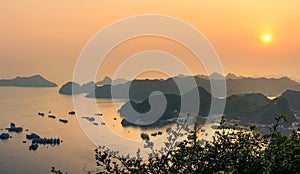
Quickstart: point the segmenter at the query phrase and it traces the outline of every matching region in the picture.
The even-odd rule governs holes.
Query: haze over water
[[[121,20],[149,14],[173,18],[178,20],[194,29],[204,37],[215,52],[220,67],[218,72],[224,75],[232,72],[239,76],[252,77],[290,77],[299,87],[300,75],[300,53],[299,49],[300,41],[300,1],[296,0],[286,1],[281,0],[247,1],[234,0],[228,1],[219,0],[213,1],[176,1],[172,0],[158,1],[142,1],[138,0],[120,1],[105,0],[77,1],[59,1],[51,0],[39,1],[33,0],[19,1],[11,0],[0,3],[0,79],[10,79],[20,76],[30,76],[39,74],[48,80],[57,83],[58,87],[54,88],[36,88],[0,87],[0,134],[13,123],[24,128],[22,133],[8,133],[13,137],[7,140],[0,140],[0,173],[10,174],[21,173],[29,173],[33,174],[48,173],[52,166],[69,173],[83,173],[83,169],[90,170],[96,169],[94,151],[98,145],[106,145],[112,150],[118,150],[134,154],[138,147],[142,147],[143,143],[140,136],[143,131],[149,134],[155,131],[163,131],[163,136],[152,137],[155,141],[162,142],[166,132],[167,126],[156,129],[143,130],[139,128],[127,127],[122,127],[121,123],[122,119],[117,111],[126,101],[118,99],[115,104],[109,99],[89,99],[83,94],[75,96],[86,104],[80,112],[72,116],[67,112],[75,110],[72,96],[58,94],[60,87],[73,79],[79,58],[87,43],[105,28]],[[186,47],[182,42],[156,35],[146,34],[139,37],[133,37],[114,45],[99,66],[88,60],[87,65],[96,65],[98,71],[93,76],[95,82],[102,80],[106,76],[115,79],[116,72],[121,65],[125,65],[118,78],[124,78],[128,80],[139,79],[164,79],[181,74],[188,76],[203,74],[210,75],[203,58],[197,57],[191,48]],[[25,136],[34,132],[44,138],[59,138],[64,141],[59,145],[39,145],[37,151],[28,151],[32,140],[27,140]],[[107,44],[125,33],[137,33],[142,32],[138,26],[130,23],[128,28],[124,27],[100,42],[99,47],[91,47],[101,51]],[[161,26],[163,20],[157,20],[157,30],[167,33],[175,33],[183,38],[191,38],[191,33],[179,30],[177,26],[169,30]],[[167,53],[174,60],[164,59],[161,53],[139,54],[150,50]],[[138,70],[145,63],[149,68],[132,75],[129,70]],[[176,66],[175,59],[186,67],[188,71],[184,71]],[[127,66],[128,59],[135,55],[137,59]],[[164,71],[158,68],[153,68],[155,64],[165,67]],[[272,100],[279,96],[283,91],[273,96],[267,96]],[[89,104],[97,104],[98,110],[92,109]],[[87,73],[91,68],[87,66],[81,74]],[[143,21],[143,26],[149,26],[150,21]],[[56,119],[48,118],[48,114],[55,115]],[[44,117],[38,116],[38,112],[46,113]],[[65,124],[58,119],[65,119],[69,122]],[[96,121],[88,121],[89,117],[93,117]],[[77,83],[87,83],[88,81],[80,81]],[[201,48],[200,43],[194,48]],[[300,111],[296,113],[299,120]],[[94,115],[100,113],[104,116]],[[95,139],[93,143],[89,138]]]
[[[21,133],[10,133],[11,139],[0,141],[0,151],[1,155],[0,162],[0,173],[12,174],[17,173],[30,173],[35,174],[46,173],[50,171],[51,165],[70,173],[83,173],[86,164],[86,169],[95,169],[94,151],[97,146],[92,143],[85,135],[78,122],[76,116],[71,116],[67,113],[73,109],[73,104],[72,97],[58,94],[58,88],[30,88],[8,87],[1,87],[0,90],[0,124],[1,134],[13,122],[18,126],[22,126],[25,130]],[[110,100],[98,99],[96,100],[107,125],[101,127],[109,127],[114,130],[117,136],[122,136],[134,140],[140,139],[141,130],[137,128],[122,128],[120,123],[121,119]],[[42,137],[51,138],[60,138],[64,141],[58,146],[44,145],[40,145],[37,151],[29,151],[28,148],[32,140],[26,140],[25,135],[35,133]],[[118,146],[118,142],[120,138],[115,140],[110,138],[108,143],[114,144]],[[66,125],[58,121],[59,118],[67,119],[69,121]],[[55,120],[47,117],[50,110],[52,115],[58,116]],[[97,127],[83,118],[82,121],[92,127]],[[87,113],[81,116],[93,116],[97,113]],[[36,114],[39,112],[44,112],[45,116],[41,117]],[[24,144],[21,142],[25,140],[28,141]],[[112,119],[117,116],[117,120]],[[102,135],[100,131],[97,135]],[[85,99],[89,101],[94,99]],[[81,98],[85,98],[83,94]],[[29,129],[28,133],[25,129]],[[152,132],[150,130],[145,132]]]

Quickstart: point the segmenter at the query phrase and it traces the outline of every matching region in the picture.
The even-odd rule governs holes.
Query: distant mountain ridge
[[[275,79],[277,78],[263,78],[235,77],[234,79],[232,74],[229,79],[226,79],[227,91],[228,96],[236,94],[261,93],[267,96],[278,96],[287,90],[300,90],[300,84],[286,77]],[[176,87],[176,83],[174,83],[174,79],[177,83],[186,84],[190,81],[194,79],[197,85],[198,86],[203,88],[210,92],[210,83],[209,79],[202,76],[182,76],[178,77],[175,77],[164,80],[135,80],[128,82],[124,84],[111,86],[111,88],[114,88],[114,91],[122,91],[122,88],[126,89],[130,85],[130,89],[136,93],[140,93],[142,95],[150,93],[146,91],[151,91],[151,89],[159,89],[161,92],[173,94],[179,94],[178,88]],[[108,87],[100,87],[95,88],[95,93],[87,95],[89,97],[102,98],[106,92],[109,92]],[[209,77],[216,82],[221,82],[221,75],[214,74]]]
[[[80,91],[85,91],[85,93],[88,93],[87,97],[94,98],[111,98],[110,90],[113,90],[116,98],[123,98],[125,94],[129,93],[126,90],[130,87],[130,93],[134,93],[135,97],[140,100],[147,98],[148,96],[154,89],[166,93],[179,95],[179,91],[174,80],[179,83],[186,84],[192,80],[196,82],[197,86],[205,89],[210,92],[210,79],[217,83],[223,79],[226,78],[227,94],[228,96],[236,94],[261,93],[267,96],[278,96],[287,90],[293,90],[297,91],[300,90],[300,84],[293,80],[287,77],[277,78],[266,78],[264,77],[256,78],[237,76],[233,74],[229,74],[225,77],[216,73],[214,73],[209,76],[198,75],[196,76],[187,76],[181,75],[173,77],[168,79],[162,80],[155,79],[151,80],[146,79],[144,80],[137,80],[127,81],[124,79],[118,79],[120,83],[116,83],[108,77],[106,77],[101,81],[96,83],[95,90],[90,91],[82,90]]]
[[[226,75],[226,79],[239,79],[246,78],[242,76],[238,76],[232,73],[229,73]]]
[[[55,87],[58,85],[54,83],[45,79],[45,78],[40,75],[33,75],[35,76],[25,77],[17,77],[13,79],[1,79],[0,82],[0,86],[7,86],[24,87]]]
[[[128,80],[122,78],[118,78],[113,80],[109,77],[107,76],[105,76],[103,80],[97,82],[96,84],[97,86],[110,85],[116,85],[123,84],[128,82]]]
[[[281,94],[287,90],[300,90],[300,84],[293,80],[287,77],[277,78],[265,78],[263,77],[259,78],[255,78],[243,77],[245,78],[235,79],[227,79],[227,82],[228,94],[235,94],[256,93],[261,93],[268,96],[277,96]]]
[[[102,96],[97,98],[111,98],[110,94],[110,90],[111,86],[115,85],[116,86],[121,86],[129,82],[128,80],[120,78],[113,80],[110,77],[106,76],[103,80],[96,82],[97,83],[90,81],[92,82],[85,83],[81,85],[81,84],[74,82],[68,82],[61,86],[60,90],[59,88],[59,93],[65,95],[75,95],[83,93],[89,94],[87,96],[91,98],[95,96],[95,91],[99,91],[100,87],[101,89],[100,94],[98,95]],[[103,95],[101,94],[104,93]]]

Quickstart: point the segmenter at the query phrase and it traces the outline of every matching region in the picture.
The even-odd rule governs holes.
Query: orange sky
[[[73,69],[80,52],[88,40],[99,30],[117,20],[134,15],[147,14],[161,14],[176,17],[194,26],[205,35],[212,44],[221,59],[225,73],[233,72],[239,75],[258,76],[270,75],[279,76],[289,76],[300,80],[300,32],[300,1],[296,0],[233,0],[229,1],[219,0],[209,1],[189,0],[185,1],[155,0],[128,0],[124,1],[102,0],[79,1],[51,0],[29,0],[23,1],[11,0],[1,2],[0,9],[1,13],[0,18],[0,78],[9,78],[19,75],[24,76],[36,74],[40,74],[60,84],[72,79]],[[203,70],[200,65],[194,64],[192,56],[185,50],[176,44],[162,39],[148,38],[140,38],[121,45],[116,49],[120,56],[119,60],[135,52],[142,50],[157,48],[174,53],[178,56],[191,68],[192,72],[202,74]],[[262,42],[261,37],[267,33],[271,35],[272,41],[267,44]]]

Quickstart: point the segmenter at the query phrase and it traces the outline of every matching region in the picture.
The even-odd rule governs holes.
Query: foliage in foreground
[[[154,150],[153,147],[148,145],[152,143],[147,139],[144,140],[152,152],[147,160],[141,158],[138,151],[136,157],[133,158],[116,155],[119,153],[104,149],[96,149],[96,162],[98,167],[97,171],[87,173],[166,173],[276,173],[300,173],[300,133],[295,131],[289,136],[282,135],[280,131],[280,120],[285,119],[285,115],[279,114],[275,119],[275,124],[270,129],[270,134],[262,135],[254,125],[250,126],[250,131],[245,131],[236,127],[234,131],[225,129],[225,121],[222,119],[221,126],[222,129],[216,132],[212,141],[201,144],[198,138],[200,128],[197,122],[192,130],[188,130],[183,124],[178,124],[177,129],[171,131],[165,148],[160,150]],[[180,143],[176,143],[176,139],[182,135],[182,130],[186,130],[188,139]]]

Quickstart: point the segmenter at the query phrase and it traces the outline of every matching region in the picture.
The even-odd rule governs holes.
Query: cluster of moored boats
[[[25,136],[27,140],[31,140],[31,144],[28,149],[34,151],[38,149],[39,145],[51,145],[53,146],[58,145],[62,142],[60,138],[41,138],[38,134],[32,133],[30,134],[26,134],[26,136]],[[10,127],[4,129],[7,130],[7,131],[13,133],[11,132],[19,133],[23,132],[23,128],[21,127],[16,126],[16,124],[14,123],[10,123]],[[1,133],[0,136],[0,140],[6,140],[13,137],[8,133]],[[29,131],[27,128],[25,131]],[[23,141],[23,143],[26,143],[26,141]],[[1,130],[3,130],[2,128]]]
[[[30,134],[26,134],[26,138],[29,140],[31,140],[31,145],[29,146],[29,150],[34,150],[34,151],[38,149],[40,143],[41,146],[42,145],[50,145],[54,146],[56,145],[60,145],[60,143],[63,142],[59,139],[61,138],[42,138],[38,135],[34,133]]]
[[[8,131],[8,132],[12,132],[19,133],[23,132],[23,128],[22,127],[18,127],[14,124],[16,123],[10,123],[10,127],[4,129]],[[13,137],[8,133],[3,133],[1,134],[0,135],[0,140],[6,140]]]
[[[10,127],[5,129],[9,131],[7,132],[14,132],[19,133],[23,131],[23,128],[21,127],[16,127],[15,123],[10,123]]]

